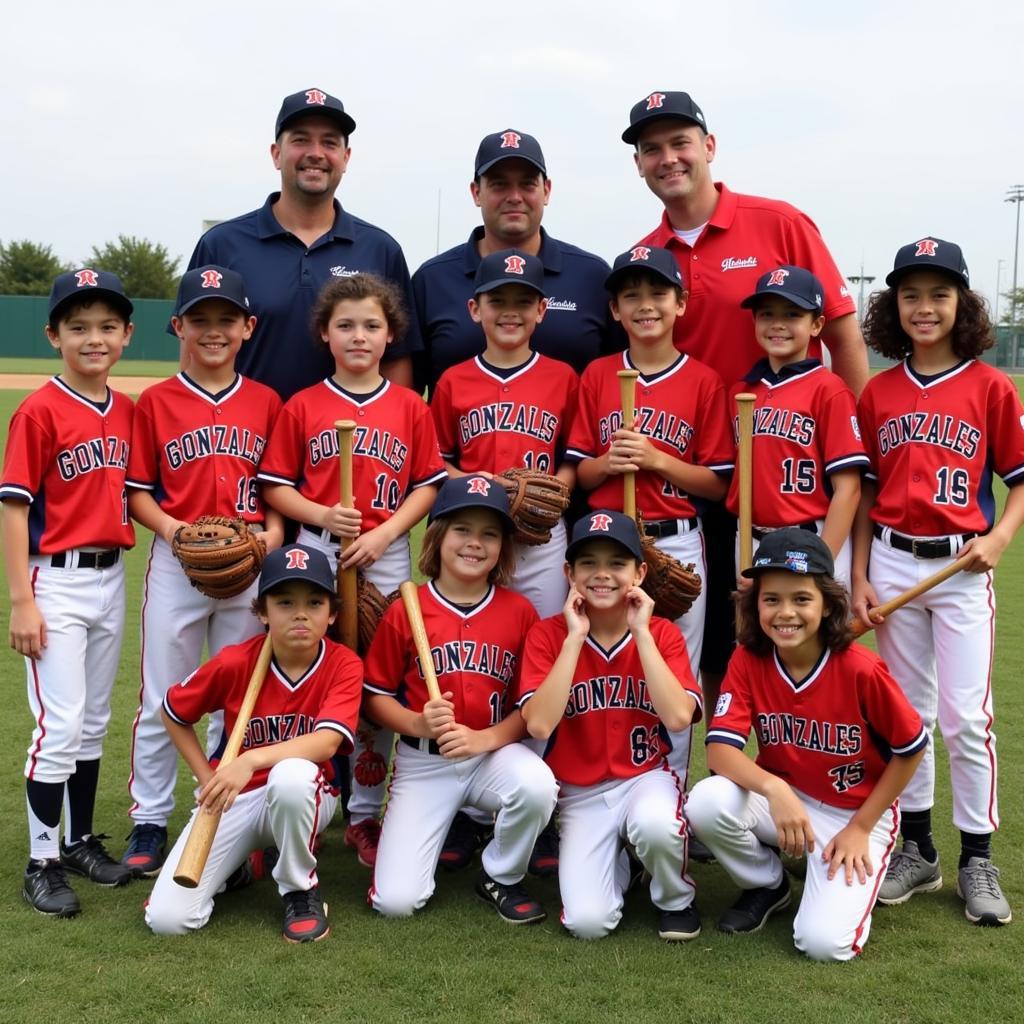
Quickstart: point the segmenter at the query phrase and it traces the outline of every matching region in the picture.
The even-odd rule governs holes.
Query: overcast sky
[[[943,0],[848,4],[805,2],[554,0],[532,4],[377,2],[187,0],[174,4],[54,0],[5,6],[0,58],[3,159],[0,163],[0,241],[30,238],[75,262],[118,233],[149,237],[187,261],[205,218],[227,218],[259,206],[278,181],[267,151],[282,96],[314,85],[340,97],[358,123],[339,197],[348,210],[386,229],[401,242],[412,270],[437,249],[439,195],[441,249],[462,242],[479,219],[467,191],[476,147],[483,134],[512,127],[539,137],[554,187],[544,225],[554,235],[611,258],[654,226],[661,209],[633,168],[630,149],[619,140],[632,104],[653,90],[687,89],[701,106],[719,143],[714,176],[736,190],[787,199],[815,219],[843,272],[884,276],[899,245],[930,233],[962,244],[976,288],[994,297],[998,262],[1003,259],[1002,288],[1009,289],[1014,253],[1014,206],[1003,202],[1008,188],[1024,180],[1024,16],[1020,3]]]

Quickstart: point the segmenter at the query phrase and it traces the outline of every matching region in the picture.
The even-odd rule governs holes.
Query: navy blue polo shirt
[[[626,348],[625,334],[610,316],[604,282],[610,268],[602,258],[549,236],[542,228],[539,256],[544,266],[548,308],[531,341],[531,349],[568,363],[579,373],[599,355]],[[473,296],[473,279],[480,261],[478,243],[484,236],[484,226],[478,226],[467,241],[425,262],[413,275],[412,284],[415,310],[423,343],[422,351],[414,357],[417,388],[432,387],[446,369],[485,351],[483,328],[471,319],[466,305]]]
[[[242,346],[236,361],[237,371],[273,388],[284,399],[334,373],[334,363],[327,347],[314,333],[311,324],[313,308],[322,286],[334,276],[349,276],[359,272],[372,272],[393,282],[402,290],[410,315],[410,329],[388,347],[386,360],[417,353],[423,347],[412,309],[410,275],[401,247],[387,232],[344,211],[335,199],[335,220],[332,229],[309,247],[279,224],[271,210],[281,193],[272,193],[261,208],[214,226],[201,237],[189,262],[189,269],[206,264],[216,264],[236,270],[243,276],[257,324],[252,338]]]

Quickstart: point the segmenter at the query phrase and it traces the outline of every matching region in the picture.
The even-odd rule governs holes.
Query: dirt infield
[[[35,390],[47,381],[53,375],[47,374],[23,374],[7,373],[0,375],[0,389]],[[159,382],[163,378],[155,377],[123,376],[110,376],[109,383],[117,390],[130,394],[137,395],[150,386]]]

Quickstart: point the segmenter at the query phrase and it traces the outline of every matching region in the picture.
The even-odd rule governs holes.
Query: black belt
[[[77,558],[77,568],[83,568],[102,569],[114,566],[119,560],[121,556],[121,548],[96,552],[79,552]],[[67,552],[61,552],[51,556],[51,566],[55,568],[65,568],[70,560]]]
[[[643,527],[648,536],[652,538],[661,538],[676,535],[680,533],[694,531],[699,525],[699,520],[696,516],[685,520],[672,519],[656,520],[644,520]],[[680,529],[680,521],[684,524],[687,529]]]
[[[770,534],[782,528],[760,528],[752,525],[751,532],[753,539],[762,540]],[[818,534],[818,526],[816,521],[810,521],[805,523],[795,524],[795,528],[797,528]]]
[[[319,538],[322,543],[340,545],[340,536],[332,534],[328,529],[314,526],[309,524],[302,524],[303,528]]]
[[[398,737],[402,742],[415,749],[434,754],[440,754],[440,750],[436,741],[402,734]]]
[[[918,559],[928,559],[950,557],[968,541],[979,535],[973,532],[935,539],[920,539],[904,535],[891,530],[887,539],[884,535],[885,529],[876,523],[873,527],[874,536],[886,542],[892,547],[912,554]]]

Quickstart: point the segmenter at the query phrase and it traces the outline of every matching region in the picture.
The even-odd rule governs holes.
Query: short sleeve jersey
[[[662,372],[638,377],[636,388],[636,429],[659,449],[684,462],[705,467],[726,477],[733,469],[733,448],[725,402],[725,389],[717,373],[685,354]],[[582,376],[576,420],[570,432],[566,460],[578,462],[605,454],[610,447],[613,433],[622,426],[618,370],[634,367],[627,352],[602,358],[591,365]],[[646,519],[689,518],[699,513],[699,501],[655,473],[643,469],[636,474],[637,507]],[[612,475],[587,495],[591,508],[623,509],[623,482],[620,475]]]
[[[345,647],[324,638],[311,665],[299,679],[290,679],[273,658],[244,735],[242,751],[270,746],[326,728],[342,735],[339,755],[353,751],[362,689],[362,665],[358,657]],[[236,721],[265,637],[262,633],[237,645],[229,646],[167,692],[162,705],[170,718],[182,725],[194,725],[206,714],[223,709],[225,726],[221,745],[209,760],[216,767]],[[269,768],[256,771],[244,792],[266,785]],[[321,766],[328,781],[337,782],[331,762]]]
[[[364,532],[385,522],[414,488],[441,483],[446,477],[429,408],[423,400],[409,389],[385,381],[371,394],[353,394],[328,378],[290,398],[279,415],[257,478],[263,483],[292,485],[306,498],[326,506],[336,505],[339,493],[339,450],[335,422],[340,419],[354,420],[357,425],[353,435],[353,493],[355,506],[362,512]]]
[[[564,716],[550,738],[543,757],[560,783],[589,787],[608,780],[632,778],[660,766],[671,747],[670,740],[649,697],[644,672],[632,635],[628,632],[608,651],[589,636],[582,647],[573,675]],[[569,629],[560,614],[540,621],[527,636],[518,705],[525,705],[547,677],[564,644]],[[685,642],[673,622],[655,616],[651,621],[651,633],[666,664],[696,706],[694,721],[699,721],[702,697],[691,671]]]
[[[791,678],[775,652],[761,657],[740,646],[732,654],[714,715],[708,726],[706,744],[724,743],[743,750],[752,728],[758,744],[757,765],[807,795],[834,807],[857,808],[869,797],[891,756],[910,756],[925,748],[929,739],[920,719],[881,659],[870,650],[855,643],[841,653],[825,650],[812,672],[799,684]]]
[[[912,536],[934,537],[967,532],[984,532],[994,524],[996,511],[992,487],[992,474],[998,474],[1009,487],[1024,481],[1024,411],[1015,387],[1005,373],[979,360],[968,360],[941,374],[926,378],[915,373],[907,360],[871,378],[860,400],[859,418],[871,464],[867,478],[877,481],[877,499],[869,515],[875,523]]]
[[[502,587],[491,587],[480,603],[468,608],[451,603],[432,582],[419,586],[418,593],[435,674],[442,693],[452,691],[455,721],[477,731],[498,724],[510,712],[517,691],[524,640],[538,617],[528,599]],[[393,697],[410,710],[419,713],[428,699],[424,676],[402,602],[395,602],[385,612],[365,659],[366,692]]]
[[[805,360],[783,367],[779,374],[773,374],[767,360],[761,360],[743,382],[733,386],[728,408],[735,409],[735,394],[745,391],[754,394],[752,465],[752,520],[755,526],[773,528],[795,525],[826,517],[831,499],[830,474],[846,470],[866,470],[868,463],[857,419],[855,398],[845,383],[815,360]],[[734,515],[738,515],[739,481],[734,475],[726,501],[727,509]],[[738,423],[733,415],[734,436],[738,444]]]
[[[513,467],[525,467],[553,474],[562,461],[570,424],[574,418],[579,379],[569,365],[534,353],[525,364],[508,372],[490,366],[480,355],[445,371],[437,385],[431,407],[442,455],[464,472],[500,472]]]
[[[718,182],[719,200],[710,220],[692,248],[676,235],[665,213],[658,227],[637,244],[669,248],[678,262],[688,294],[686,314],[675,321],[674,336],[676,347],[712,367],[729,386],[741,377],[762,354],[753,330],[749,311],[740,307],[741,300],[754,292],[757,279],[770,269],[787,263],[812,270],[825,288],[824,314],[829,321],[854,312],[856,306],[815,224],[807,216],[786,202],[732,192]],[[813,339],[809,356],[821,358],[820,341]]]
[[[58,376],[50,379],[18,406],[10,422],[0,486],[0,500],[29,502],[29,553],[47,555],[84,547],[132,548],[136,535],[127,510],[126,473],[129,457],[134,407],[130,398],[108,388],[106,401],[98,404],[75,392]]]
[[[161,509],[178,520],[190,522],[202,515],[216,514],[242,518],[249,523],[262,523],[266,512],[256,483],[256,473],[282,402],[274,390],[240,376],[218,395],[206,391],[182,372],[143,391],[136,406],[127,486],[152,492]]]

